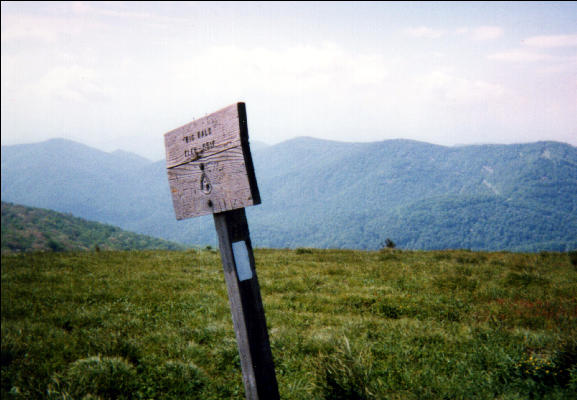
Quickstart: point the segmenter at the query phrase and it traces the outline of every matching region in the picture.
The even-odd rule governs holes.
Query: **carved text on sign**
[[[250,153],[244,103],[237,103],[165,134],[165,142],[169,183],[177,219],[181,219],[240,208],[261,203]]]

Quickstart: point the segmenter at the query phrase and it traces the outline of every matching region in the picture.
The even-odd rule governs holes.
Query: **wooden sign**
[[[260,204],[260,198],[249,147],[245,103],[237,103],[164,134],[165,142],[167,169],[169,182],[175,213],[178,220]]]
[[[279,400],[278,387],[257,275],[252,247],[244,207],[259,204],[260,198],[249,147],[245,103],[237,103],[165,134],[168,177],[176,216],[178,220],[213,213],[230,305],[233,323],[238,345],[244,385],[246,400]]]

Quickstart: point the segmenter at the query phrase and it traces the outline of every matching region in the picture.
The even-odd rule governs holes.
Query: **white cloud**
[[[68,28],[65,23],[60,22],[42,17],[26,16],[3,14],[2,19],[1,41],[5,43],[16,40],[29,38],[48,42],[55,41],[59,35],[68,30]]]
[[[407,28],[404,32],[408,35],[413,37],[422,38],[434,39],[442,37],[447,31],[440,29],[435,29],[424,26],[419,27]]]
[[[530,62],[536,62],[540,61],[549,60],[553,58],[551,55],[545,54],[529,51],[522,49],[517,49],[508,51],[495,53],[488,56],[488,59],[493,60],[509,62],[517,63]]]
[[[135,25],[142,24],[152,28],[174,28],[175,25],[182,26],[190,23],[190,19],[182,17],[161,15],[161,14],[144,11],[133,11],[126,8],[126,4],[122,2],[80,2],[73,2],[72,9],[78,16],[92,19],[104,17],[111,17],[118,20],[125,20],[125,22]]]
[[[459,27],[452,32],[457,35],[465,36],[468,38],[478,41],[483,41],[494,40],[504,35],[504,29],[498,26],[479,26],[475,27]]]
[[[386,65],[384,57],[378,54],[364,54],[359,56],[354,61],[353,59],[351,67],[352,73],[352,81],[357,84],[364,85],[379,84],[385,80],[389,75],[388,67]]]
[[[463,78],[442,70],[436,70],[422,77],[418,80],[419,86],[426,96],[434,100],[463,105],[482,102],[482,103],[499,98],[506,94],[506,90],[503,86],[481,80],[474,80]]]
[[[533,47],[545,48],[564,47],[577,47],[577,34],[570,34],[566,35],[546,35],[529,37],[523,41],[523,44]]]
[[[59,99],[67,101],[82,102],[93,100],[100,100],[104,99],[111,93],[111,89],[106,88],[99,78],[98,74],[95,70],[77,65],[69,65],[67,66],[58,66],[46,72],[38,81],[33,83],[27,87],[31,94],[49,99]]]
[[[320,45],[295,46],[282,49],[258,48],[246,48],[238,46],[225,46],[213,47],[195,57],[187,59],[172,67],[175,75],[179,81],[189,81],[221,91],[243,90],[248,89],[279,93],[311,92],[328,88],[338,88],[380,83],[389,75],[384,56],[377,54],[353,54],[334,44],[327,43]],[[202,82],[198,77],[202,76]]]
[[[482,41],[489,40],[493,40],[498,38],[503,35],[504,31],[501,27],[495,26],[480,26],[472,30],[472,35],[473,39]]]
[[[23,14],[14,14],[2,13],[1,42],[5,44],[18,40],[29,39],[52,44],[58,41],[59,39],[80,36],[89,31],[94,31],[103,28],[101,24],[94,20],[81,18],[72,18],[49,16],[38,16]]]

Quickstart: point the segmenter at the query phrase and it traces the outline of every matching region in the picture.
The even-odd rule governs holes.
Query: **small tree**
[[[389,249],[393,249],[396,248],[396,244],[389,238],[388,237],[385,241],[385,247]]]
[[[48,248],[54,252],[60,252],[65,250],[64,246],[63,245],[52,238],[49,237],[47,243]]]
[[[577,250],[573,250],[568,253],[570,260],[573,266],[577,267]]]

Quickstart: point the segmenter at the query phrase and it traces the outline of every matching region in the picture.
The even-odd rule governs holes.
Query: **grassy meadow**
[[[282,399],[573,399],[577,390],[577,262],[575,253],[486,253],[463,251],[357,251],[302,249],[291,250],[256,249],[255,257]],[[42,253],[2,256],[1,301],[2,399],[132,399],[244,399],[240,366],[219,253],[213,250],[86,252]]]

